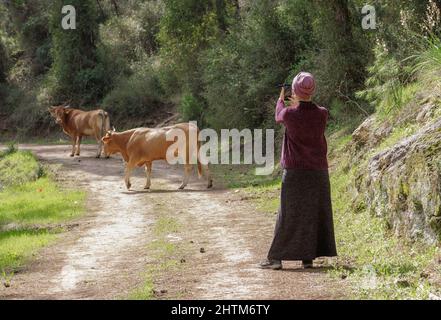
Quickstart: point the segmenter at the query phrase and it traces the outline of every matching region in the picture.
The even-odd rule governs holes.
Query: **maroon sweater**
[[[281,162],[282,167],[286,169],[328,170],[327,153],[327,144],[325,136],[325,131],[328,118],[328,113],[327,109],[318,106],[311,102],[300,102],[299,106],[286,108],[283,100],[279,99],[277,103],[275,118],[277,123],[283,123],[286,128],[283,144]]]

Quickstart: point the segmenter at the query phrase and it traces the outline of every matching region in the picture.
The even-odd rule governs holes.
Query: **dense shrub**
[[[268,117],[272,117],[272,109],[278,92],[275,85],[284,81],[293,65],[297,65],[303,58],[302,54],[308,44],[309,32],[306,8],[307,1],[297,1],[298,6],[291,12],[287,13],[288,7],[279,7],[274,1],[260,1],[252,4],[242,24],[232,28],[224,40],[207,51],[204,55],[204,70],[203,77],[205,84],[204,96],[208,103],[207,122],[214,127],[255,127],[263,124]],[[298,18],[287,21],[286,17],[291,14]],[[265,107],[268,101],[272,101],[270,109]]]
[[[116,123],[121,122],[125,122],[130,119],[139,120],[139,118],[146,117],[159,108],[163,106],[164,98],[164,93],[158,76],[153,69],[146,65],[140,67],[132,76],[122,78],[117,82],[115,87],[105,98],[103,102],[103,107],[111,114],[112,122]]]
[[[203,103],[190,93],[186,93],[188,94],[184,94],[181,100],[180,108],[179,110],[181,114],[184,121],[197,121],[200,127],[204,125],[203,121],[204,105]]]
[[[403,94],[404,86],[411,82],[411,65],[406,65],[404,61],[399,61],[386,50],[383,46],[379,45],[375,51],[375,62],[368,68],[369,76],[367,77],[364,90],[359,91],[356,95],[369,103],[370,110],[375,110],[381,113],[388,113],[393,109],[401,107],[404,102],[404,98]]]

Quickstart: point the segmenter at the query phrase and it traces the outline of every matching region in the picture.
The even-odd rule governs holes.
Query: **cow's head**
[[[53,107],[49,107],[48,110],[53,118],[54,118],[56,123],[60,125],[64,124],[66,119],[66,115],[67,115],[73,110],[69,108],[64,106],[51,106]]]
[[[108,131],[104,137],[103,136],[102,141],[104,144],[104,150],[105,154],[110,156],[111,155],[120,152],[120,150],[119,146],[115,143],[114,138],[115,133],[116,131],[114,127],[113,130]]]

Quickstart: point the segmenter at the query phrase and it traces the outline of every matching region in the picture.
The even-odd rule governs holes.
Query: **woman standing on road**
[[[282,260],[302,260],[304,268],[312,268],[314,258],[337,255],[335,243],[327,157],[327,144],[325,136],[325,131],[328,118],[328,111],[312,102],[312,97],[316,88],[314,76],[309,73],[302,72],[294,78],[292,86],[291,106],[285,108],[285,88],[282,89],[276,108],[276,122],[284,125],[286,129],[283,144],[281,162],[283,169],[281,196],[281,202],[273,242],[268,254],[268,259],[260,264],[260,268],[277,270],[282,269]]]

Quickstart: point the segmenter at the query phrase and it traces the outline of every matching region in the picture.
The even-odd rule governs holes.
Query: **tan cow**
[[[145,189],[149,189],[151,185],[151,174],[153,161],[167,159],[167,151],[170,146],[176,142],[167,140],[167,133],[174,129],[182,130],[185,134],[186,139],[185,144],[186,160],[182,161],[184,164],[184,179],[179,189],[183,189],[187,186],[192,168],[189,160],[192,155],[197,162],[199,179],[203,174],[203,170],[208,182],[207,188],[212,188],[212,180],[208,165],[202,165],[199,158],[200,145],[196,140],[196,148],[192,148],[189,142],[189,132],[192,125],[197,138],[200,131],[194,124],[184,123],[162,128],[142,128],[134,129],[119,133],[110,130],[103,139],[105,152],[110,155],[120,152],[126,163],[125,182],[128,191],[131,188],[130,177],[132,171],[136,166],[140,167],[145,166],[145,170],[147,178]],[[178,152],[173,152],[176,157]]]
[[[101,109],[90,111],[84,111],[62,106],[54,106],[49,108],[49,111],[56,122],[56,123],[60,125],[65,133],[71,137],[72,141],[72,147],[71,158],[75,155],[80,156],[80,145],[83,136],[91,136],[95,138],[99,144],[96,157],[99,158],[101,155],[103,147],[103,143],[101,139],[103,138],[106,132],[110,130],[110,121],[108,113]]]

